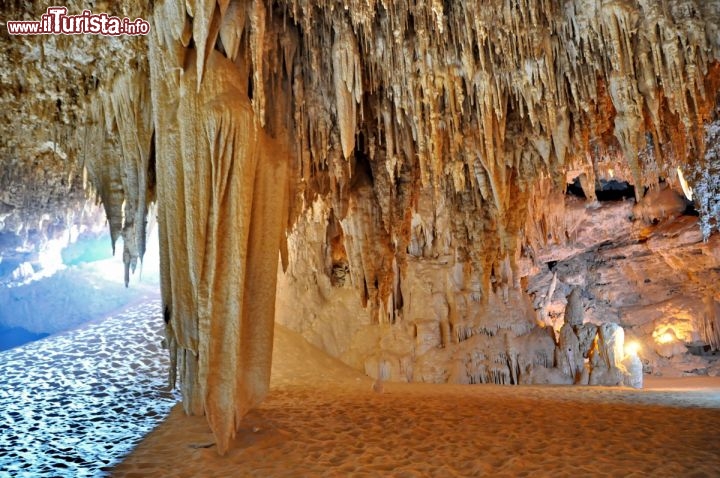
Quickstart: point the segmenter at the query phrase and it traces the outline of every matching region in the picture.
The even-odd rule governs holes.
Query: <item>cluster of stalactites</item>
[[[303,185],[317,186],[334,197],[335,213],[343,218],[360,155],[371,163],[376,198],[390,246],[407,244],[411,213],[403,217],[391,213],[399,203],[417,210],[417,203],[427,190],[453,214],[453,247],[459,256],[467,255],[488,284],[502,263],[517,256],[527,216],[527,204],[538,180],[548,177],[554,190],[563,190],[568,169],[584,170],[584,187],[592,200],[596,183],[610,163],[619,163],[633,185],[652,185],[661,175],[703,152],[702,127],[715,100],[712,87],[720,77],[720,38],[717,34],[718,12],[708,1],[680,0],[662,3],[654,0],[601,2],[596,0],[575,0],[561,3],[543,0],[498,0],[483,3],[400,0],[396,2],[288,0],[272,4],[273,14],[283,16],[283,29],[295,32],[298,43],[293,82],[294,120]],[[418,173],[410,184],[404,178],[408,169]],[[398,190],[412,186],[411,201]],[[404,250],[396,250],[397,262],[403,264]]]
[[[84,166],[88,179],[105,209],[111,235],[113,251],[118,237],[123,237],[123,259],[125,266],[125,283],[127,287],[130,276],[145,253],[146,227],[149,207],[154,195],[154,167],[151,163],[153,130],[150,97],[147,72],[140,71],[122,74],[110,85],[99,90],[89,108],[89,118],[85,127],[78,130],[78,144],[82,146]]]
[[[81,150],[88,179],[106,210],[114,250],[117,238],[122,236],[124,244],[125,283],[144,254],[148,206],[154,198],[154,165],[150,165],[152,150],[153,124],[148,72],[143,68],[139,71],[127,72],[98,90],[89,103],[89,116],[85,127],[78,130],[77,144]],[[287,110],[287,99],[273,98],[273,108],[266,113],[266,89],[276,92],[273,76],[279,63],[284,70],[285,77],[289,77],[296,43],[291,33],[281,36],[276,27],[273,45],[265,32],[268,15],[264,2],[217,1],[191,2],[166,1],[155,4],[153,35],[166,54],[154,57],[159,69],[164,72],[164,91],[152,91],[155,96],[176,96],[189,48],[197,52],[193,58],[199,92],[208,56],[218,49],[252,78],[253,108],[260,123],[269,128],[281,129],[286,120],[282,119]],[[238,88],[246,93],[249,87],[245,84],[238,84]]]
[[[236,86],[251,97],[254,112],[260,125],[275,133],[287,126],[287,120],[293,116],[284,107],[292,92],[286,91],[288,98],[283,98],[278,94],[292,76],[292,68],[298,43],[295,31],[273,13],[273,9],[262,0],[249,1],[229,0],[199,0],[191,2],[168,1],[156,3],[154,26],[160,46],[173,53],[162,60],[173,74],[167,79],[176,84],[180,73],[186,68],[193,68],[196,73],[197,91],[201,88],[209,55],[214,51],[220,52],[237,66],[249,81]],[[195,55],[191,65],[185,65],[188,49],[194,49]]]
[[[642,175],[636,159],[649,131],[656,142],[663,142],[674,134],[669,128],[679,126],[687,140],[685,153],[702,149],[698,134],[710,101],[704,82],[709,65],[720,58],[720,40],[716,39],[718,16],[710,3],[687,0],[661,4],[655,0],[605,2],[577,0],[560,5],[545,0],[500,0],[481,6],[465,2],[375,2],[371,1],[319,2],[287,1],[287,8],[301,29],[302,80],[306,97],[297,99],[309,126],[308,147],[312,161],[325,162],[333,146],[327,120],[318,121],[312,106],[334,97],[328,109],[335,111],[343,153],[347,157],[356,132],[374,129],[378,146],[384,145],[390,175],[400,161],[411,161],[416,154],[424,185],[442,183],[446,175],[451,176],[456,190],[464,189],[474,176],[473,165],[478,162],[487,187],[478,178],[475,187],[484,187],[501,216],[507,206],[502,192],[511,175],[504,169],[518,169],[515,153],[507,150],[509,142],[529,140],[534,150],[532,167],[560,173],[569,158],[585,154],[590,142],[603,143],[602,114],[614,120],[612,142],[620,146],[639,183]],[[599,103],[604,95],[610,98],[613,111],[603,111]],[[362,121],[377,122],[376,129],[361,125]],[[409,130],[411,141],[401,131]]]
[[[276,252],[271,246],[280,240],[284,188],[285,144],[270,137],[294,141],[301,189],[309,206],[312,194],[330,194],[335,235],[343,243],[331,267],[365,289],[364,299],[379,310],[377,315],[392,317],[403,301],[399,292],[403,264],[414,243],[419,253],[435,257],[452,250],[458,263],[471,262],[486,291],[490,282],[516,285],[515,264],[533,187],[546,177],[555,188],[564,184],[566,170],[578,162],[595,171],[594,159],[607,150],[623,156],[634,184],[643,184],[645,165],[637,158],[648,143],[673,143],[672,155],[657,147],[654,162],[683,162],[690,152],[702,153],[701,128],[713,102],[708,77],[720,77],[719,17],[713,2],[700,1],[498,0],[484,2],[347,0],[343,2],[296,0],[168,0],[155,2],[149,46],[152,91],[143,72],[120,76],[99,95],[84,143],[93,149],[111,135],[116,148],[87,154],[86,170],[107,209],[113,240],[123,234],[127,269],[143,254],[147,205],[154,192],[151,171],[164,181],[158,188],[163,294],[173,366],[181,375],[187,410],[207,414],[224,452],[241,416],[267,392]],[[425,225],[426,244],[412,238],[413,223]],[[157,168],[151,167],[153,123],[156,127]]]
[[[657,179],[657,163],[674,167],[703,148],[701,129],[714,101],[708,77],[719,77],[718,14],[710,2],[679,0],[661,4],[656,0],[602,2],[596,1],[496,0],[480,6],[463,2],[346,0],[342,2],[198,0],[191,2],[167,1],[155,4],[153,33],[167,53],[160,57],[168,91],[178,91],[181,73],[193,67],[199,91],[209,54],[217,50],[236,64],[247,79],[237,86],[250,97],[258,124],[270,132],[288,127],[294,131],[301,191],[306,193],[304,204],[310,204],[314,193],[331,193],[335,213],[341,222],[349,212],[351,190],[358,184],[359,156],[370,163],[371,181],[385,241],[382,250],[394,250],[401,266],[413,215],[398,212],[409,208],[417,212],[418,200],[429,192],[453,216],[453,247],[459,256],[469,256],[487,283],[504,262],[515,257],[522,242],[527,202],[539,178],[549,178],[555,189],[563,187],[568,169],[580,167],[590,196],[606,156],[620,157],[632,183],[643,185]],[[118,169],[106,168],[101,194],[110,211],[111,230],[118,231],[138,223],[144,205],[135,200],[123,210],[121,197],[139,197],[132,184],[122,184]],[[196,52],[188,65],[186,56],[190,48]],[[649,146],[653,154],[642,160]],[[137,255],[130,249],[130,264]],[[368,278],[378,271],[365,271]]]

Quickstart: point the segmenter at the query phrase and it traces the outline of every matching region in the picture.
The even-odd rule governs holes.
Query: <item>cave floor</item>
[[[161,349],[162,316],[159,298],[139,303],[104,318],[85,324],[79,328],[0,353],[0,478],[102,476],[166,417],[178,399],[178,394],[166,390],[168,361],[167,352]]]
[[[113,476],[221,477],[240,476],[444,476],[653,476],[720,476],[720,378],[649,379],[644,390],[597,387],[532,387],[407,384],[384,384],[382,393],[373,392],[373,381],[319,352],[290,331],[277,326],[272,389],[266,401],[245,418],[227,456],[218,457],[212,436],[203,418],[185,416],[180,405],[113,472]]]
[[[75,330],[0,354],[0,477],[111,476],[128,477],[365,476],[720,476],[720,377],[647,380],[645,390],[596,387],[532,387],[407,384],[384,383],[382,393],[375,392],[372,380],[326,355],[283,327],[276,327],[272,388],[266,402],[246,416],[227,456],[218,457],[212,436],[203,417],[185,417],[175,395],[164,390],[168,358],[160,346],[162,324],[159,301],[153,300]]]

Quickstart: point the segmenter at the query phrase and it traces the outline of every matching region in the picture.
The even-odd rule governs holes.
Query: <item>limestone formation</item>
[[[591,385],[619,385],[623,383],[626,371],[622,364],[625,355],[624,346],[624,330],[615,323],[608,322],[603,324],[598,328],[598,332],[595,349],[591,357],[591,370],[589,379]]]
[[[713,350],[720,350],[720,305],[709,290],[705,297],[704,304],[704,310],[700,320],[699,331],[703,341],[712,347]]]
[[[623,359],[622,364],[626,372],[624,379],[624,385],[638,389],[642,388],[643,384],[643,367],[640,358],[635,354],[629,354]]]
[[[579,381],[584,368],[584,363],[582,355],[580,351],[580,346],[578,338],[569,322],[566,322],[560,330],[557,359],[558,367],[562,369],[564,373],[572,378],[573,382]]]
[[[564,320],[565,324],[570,327],[578,327],[583,324],[584,312],[581,293],[581,289],[577,286],[572,289],[572,291],[567,299],[567,305],[565,309]]]
[[[682,214],[688,206],[683,197],[676,191],[663,184],[659,188],[649,192],[644,198],[633,207],[633,216],[638,219],[641,219],[647,223],[656,223],[662,220],[674,218]]]
[[[579,353],[585,358],[589,358],[590,353],[593,347],[597,333],[597,326],[590,323],[585,323],[574,327],[573,329],[578,338]]]

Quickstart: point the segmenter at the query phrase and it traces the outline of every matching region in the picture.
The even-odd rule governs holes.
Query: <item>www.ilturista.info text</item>
[[[7,21],[7,27],[9,35],[45,35],[59,34],[70,35],[85,34],[110,36],[127,35],[146,35],[150,29],[150,23],[141,18],[133,20],[111,16],[106,13],[94,14],[89,10],[84,10],[80,15],[68,15],[66,7],[55,7],[48,8],[46,13],[42,15],[40,21]]]

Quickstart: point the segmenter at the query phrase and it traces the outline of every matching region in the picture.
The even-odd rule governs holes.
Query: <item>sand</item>
[[[66,477],[105,476],[105,471],[133,449],[141,439],[164,419],[178,399],[177,394],[166,391],[168,363],[167,352],[161,348],[162,313],[159,299],[138,303],[102,319],[87,323],[79,328],[0,353],[0,478],[37,477]]]
[[[525,387],[478,385],[469,386],[384,383],[382,393],[375,393],[372,380],[316,349],[297,335],[277,325],[271,393],[265,402],[245,418],[229,453],[219,458],[204,418],[185,416],[174,395],[164,391],[168,356],[159,346],[162,323],[159,300],[150,300],[74,330],[0,354],[0,478],[104,476],[132,477],[419,476],[720,476],[720,378],[648,379],[644,390],[586,387]]]
[[[277,325],[272,387],[266,402],[247,415],[227,456],[217,456],[212,435],[202,417],[185,417],[180,404],[111,474],[118,477],[161,476],[165,477],[378,476],[418,477],[489,476],[619,476],[679,476],[704,477],[720,476],[720,378],[646,379],[645,390],[598,387],[524,387],[480,385],[470,386],[384,383],[382,393],[373,392],[373,381],[319,351],[291,331]]]

